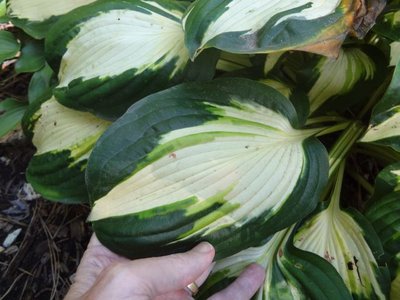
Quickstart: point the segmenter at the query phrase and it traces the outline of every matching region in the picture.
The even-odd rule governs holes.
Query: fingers
[[[214,262],[209,265],[209,267],[193,282],[199,287],[205,282],[214,266],[215,266],[215,262]]]
[[[156,258],[144,259],[133,261],[126,265],[129,269],[130,277],[139,283],[139,288],[143,290],[146,294],[155,296],[175,291],[181,290],[189,284],[197,280],[196,284],[200,284],[204,282],[212,268],[212,263],[215,253],[214,249],[211,244],[203,242],[186,253],[177,254]]]
[[[167,293],[155,298],[154,300],[192,300],[194,299],[192,294],[186,289],[182,288],[179,290]],[[215,264],[215,262],[214,262],[204,271],[202,275],[193,282],[199,287],[205,282]]]
[[[256,264],[252,264],[246,268],[236,280],[229,286],[225,289],[210,297],[209,300],[241,300],[250,299],[254,295],[264,282],[265,276],[265,270],[260,266]]]

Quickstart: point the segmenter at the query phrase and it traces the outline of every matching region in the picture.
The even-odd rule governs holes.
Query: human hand
[[[103,246],[93,234],[76,273],[74,282],[64,300],[91,299],[108,299],[161,300],[182,300],[193,299],[185,287],[194,281],[199,286],[206,280],[213,266],[212,261],[215,255],[214,248],[208,243],[201,243],[188,252],[160,257],[134,260],[133,261],[115,254]],[[265,272],[261,266],[252,264],[243,272],[237,280],[228,287],[209,298],[215,300],[243,300],[250,299],[259,288],[264,280]]]

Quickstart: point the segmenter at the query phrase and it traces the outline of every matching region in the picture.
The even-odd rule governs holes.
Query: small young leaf
[[[16,55],[20,49],[20,45],[12,33],[7,31],[1,30],[0,33],[0,65],[5,59],[10,59],[16,56]]]
[[[52,94],[52,83],[55,75],[52,69],[46,64],[43,68],[38,71],[34,73],[29,84],[28,93],[28,99],[31,104],[41,100],[42,99],[46,100],[50,98]]]
[[[22,42],[21,55],[15,64],[15,69],[16,73],[20,73],[35,72],[41,69],[45,64],[44,51],[44,47],[42,42],[26,37]]]
[[[11,99],[6,99],[0,102],[0,137],[5,135],[16,127],[20,122],[25,111],[28,106],[24,103],[18,102],[17,100]]]

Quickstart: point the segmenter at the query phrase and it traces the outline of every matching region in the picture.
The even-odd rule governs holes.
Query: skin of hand
[[[194,281],[199,286],[205,281],[214,265],[213,260],[215,253],[213,246],[205,242],[201,243],[188,252],[160,257],[132,260],[116,255],[101,244],[94,234],[80,263],[72,285],[64,300],[93,299],[99,300],[106,299],[120,300],[124,299],[141,300],[182,300],[193,299],[185,287]],[[228,287],[209,298],[209,300],[246,300],[251,298],[264,282],[265,272],[263,268],[256,264],[252,264]]]

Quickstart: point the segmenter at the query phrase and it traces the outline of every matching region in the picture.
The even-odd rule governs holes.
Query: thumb
[[[193,282],[209,269],[215,254],[215,250],[210,243],[202,242],[191,250],[184,253],[176,254],[155,258],[142,259],[130,262],[129,268],[134,272],[133,276],[139,280],[139,287],[145,288],[144,292],[153,297],[170,292],[180,290]]]

